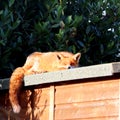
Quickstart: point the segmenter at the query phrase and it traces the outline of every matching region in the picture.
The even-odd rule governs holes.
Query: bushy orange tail
[[[10,79],[9,92],[9,98],[13,109],[14,113],[19,113],[21,109],[21,108],[18,101],[18,96],[21,86],[22,88],[24,73],[25,72],[24,69],[21,67],[17,67],[19,68],[16,68],[14,72],[13,71],[12,75]]]

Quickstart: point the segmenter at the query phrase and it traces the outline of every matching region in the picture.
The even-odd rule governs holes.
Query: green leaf
[[[16,29],[20,23],[21,21],[18,19],[13,23],[12,28],[12,29]]]
[[[100,53],[103,54],[104,52],[104,47],[102,43],[100,46]]]
[[[9,7],[10,7],[14,4],[15,0],[9,0]]]
[[[78,41],[79,46],[84,47],[85,47],[84,43],[82,41]]]
[[[4,14],[3,13],[3,10],[0,10],[0,15]]]
[[[5,44],[3,40],[0,40],[0,45],[5,46]]]
[[[75,27],[79,26],[77,25],[80,24],[80,22],[81,22],[83,18],[81,14],[81,16],[75,15],[75,17],[71,25],[73,25]]]
[[[72,21],[72,15],[69,15],[66,19],[66,24],[68,24],[69,25]]]
[[[91,30],[91,26],[87,26],[86,30],[86,34],[89,34]]]
[[[0,34],[3,39],[5,36],[4,30],[1,28],[0,29]]]

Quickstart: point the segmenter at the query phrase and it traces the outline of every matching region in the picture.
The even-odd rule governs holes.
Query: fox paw
[[[22,108],[18,105],[14,105],[13,108],[13,112],[15,113],[19,113],[21,109]]]

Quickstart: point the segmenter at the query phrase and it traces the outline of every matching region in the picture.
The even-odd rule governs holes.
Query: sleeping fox
[[[16,68],[13,72],[10,79],[9,92],[9,96],[10,102],[12,106],[14,114],[15,113],[19,113],[21,109],[20,104],[19,106],[18,95],[19,93],[23,83],[23,79],[25,75],[37,74],[45,72],[55,71],[67,69],[70,69],[78,66],[81,55],[80,53],[73,54],[69,52],[49,52],[43,53],[39,52],[35,52],[33,53],[27,57],[27,59],[24,65],[21,67]]]

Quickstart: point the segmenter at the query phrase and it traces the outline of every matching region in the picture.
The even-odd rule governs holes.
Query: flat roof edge
[[[110,76],[114,75],[115,73],[119,74],[120,72],[120,62],[114,62],[112,63],[111,63],[95,65],[88,66],[75,68],[73,69],[58,71],[45,73],[30,75],[24,77],[24,86],[29,86],[41,84],[50,83],[59,82],[68,81],[77,80],[93,78],[101,77]],[[7,79],[0,79],[0,90],[10,89],[9,88],[9,78],[5,78]]]
[[[24,78],[25,86],[35,85],[49,83],[59,82],[66,81],[82,79],[90,78],[103,77],[107,76],[111,76],[116,73],[120,73],[120,62],[115,62],[117,63],[111,63],[95,65],[83,67],[81,67],[73,69],[58,71],[45,73],[32,75],[26,76]]]

